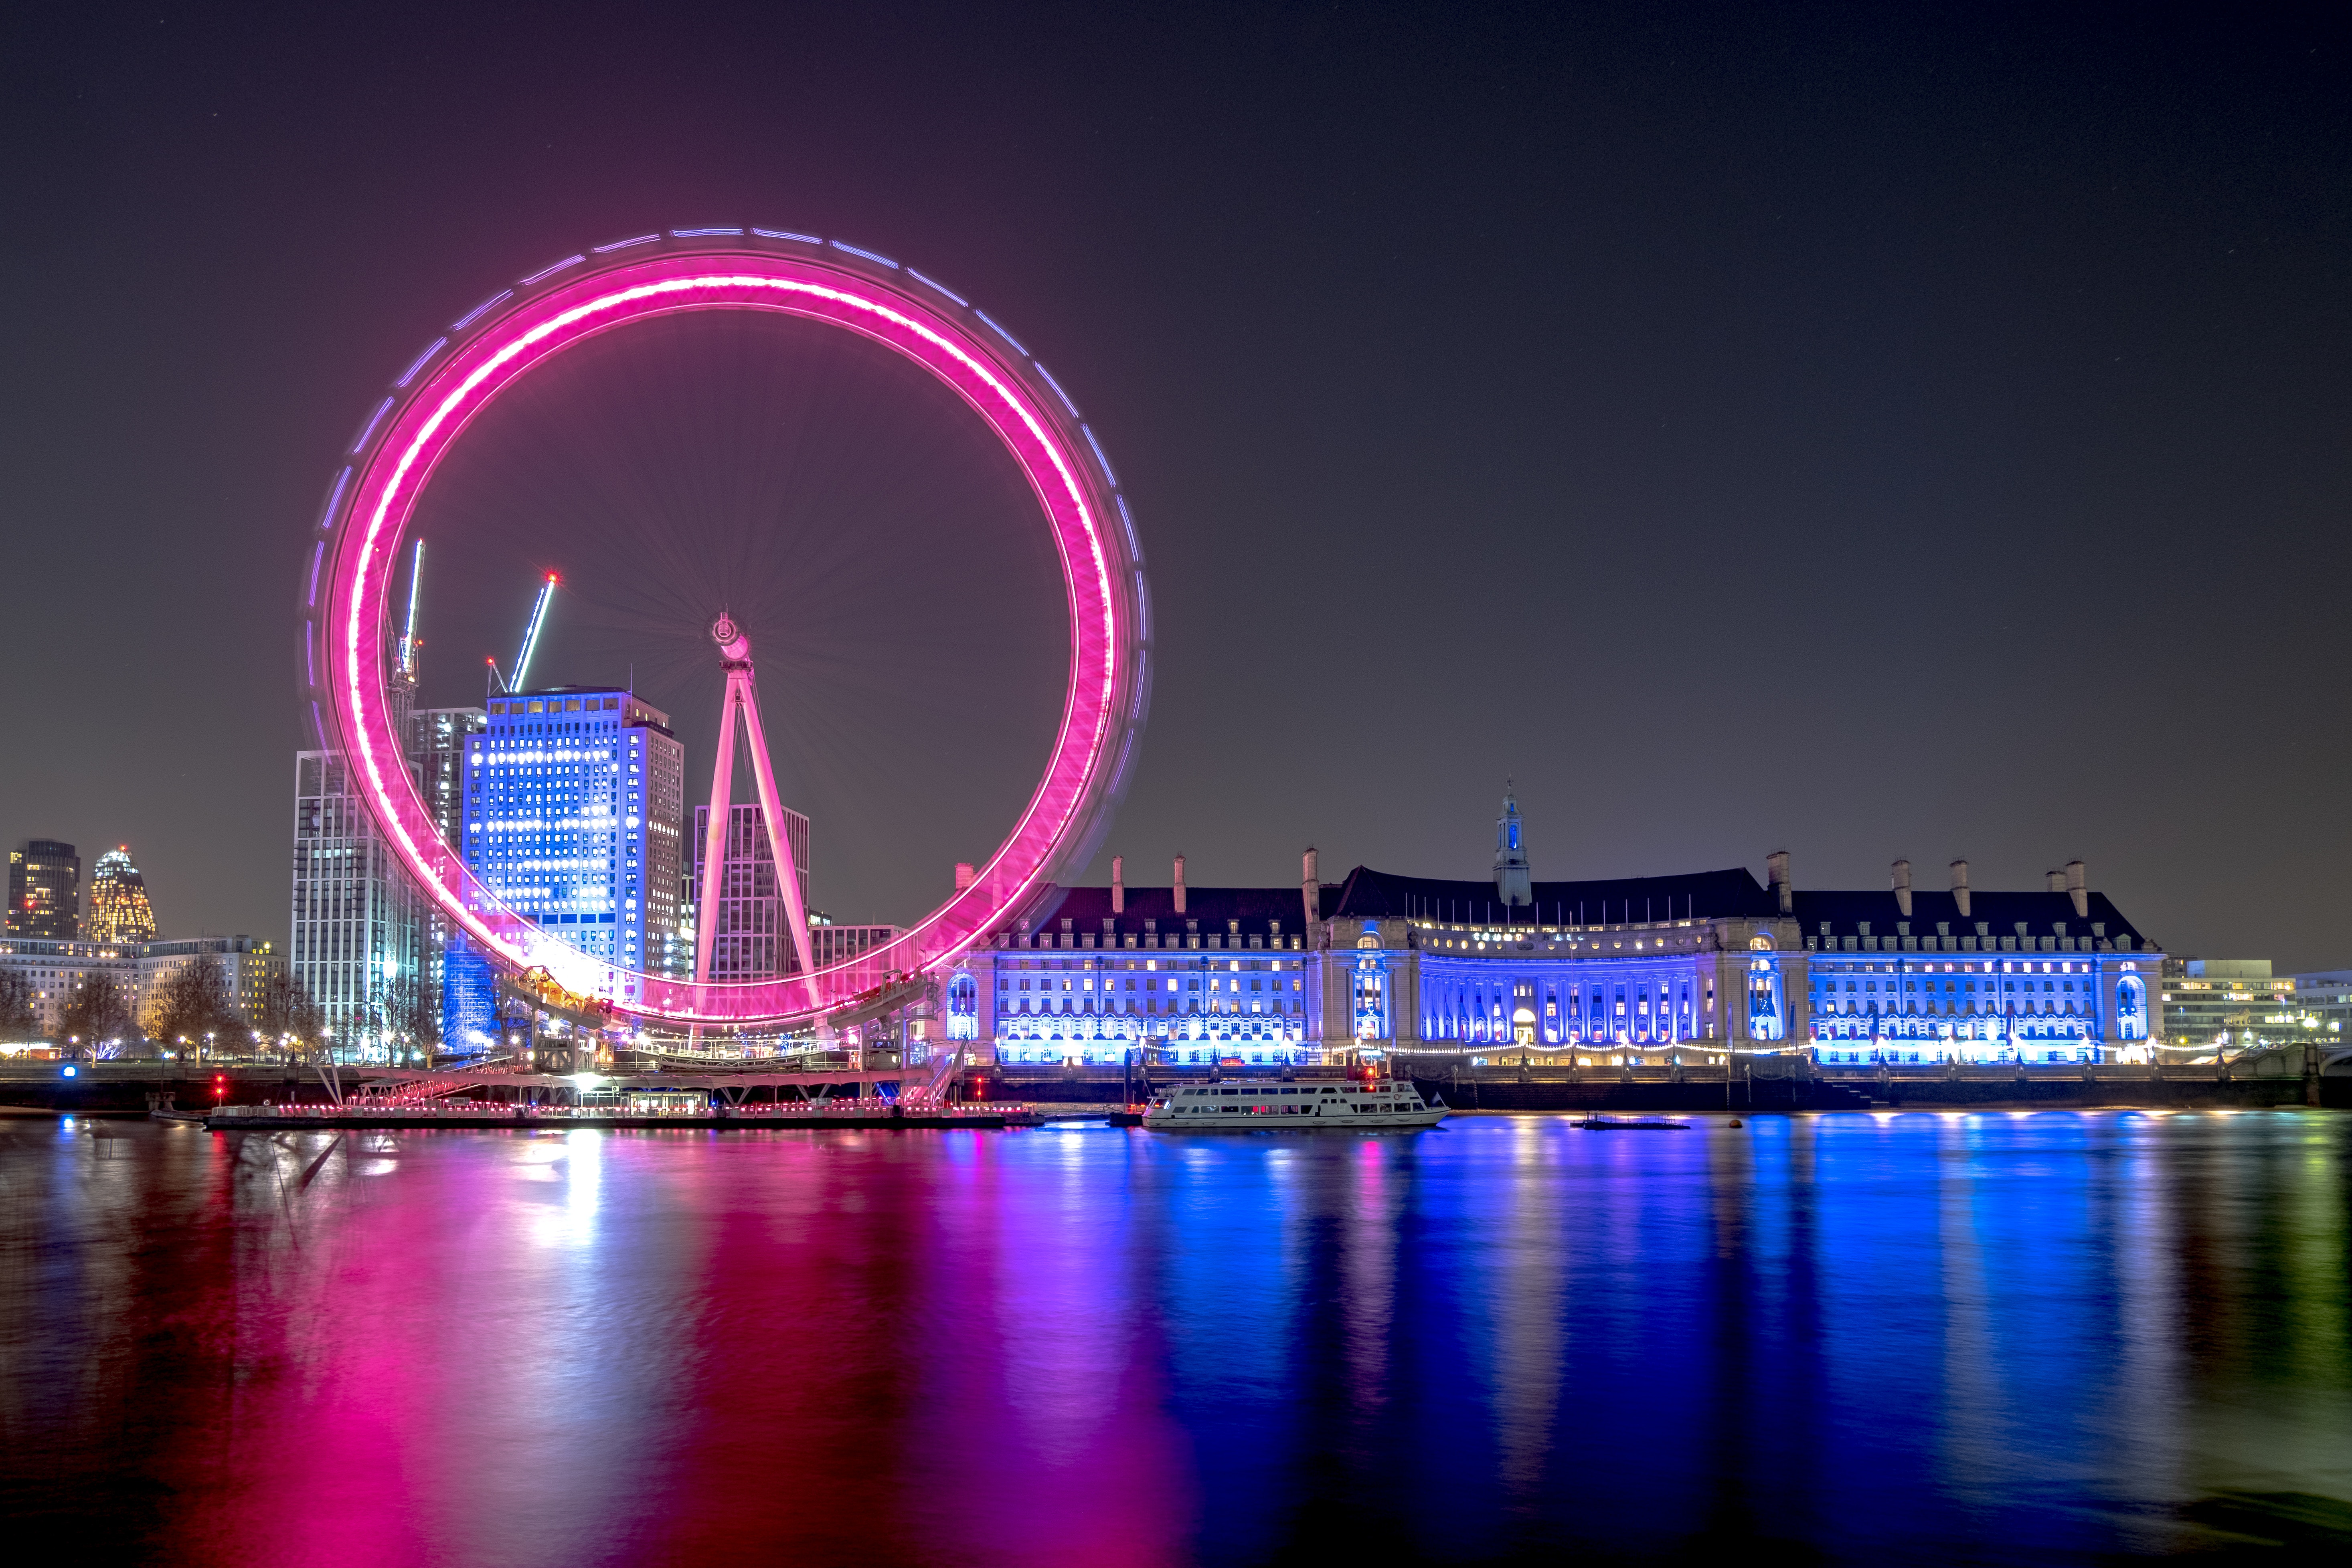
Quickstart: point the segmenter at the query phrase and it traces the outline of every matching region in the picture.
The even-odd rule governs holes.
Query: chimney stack
[[[966,862],[957,862],[954,868],[954,880],[956,892],[961,893],[970,889],[976,879],[973,864]]]
[[[1318,852],[1315,847],[1310,847],[1304,852],[1302,868],[1302,899],[1306,921],[1310,925],[1319,920],[1319,867]]]
[[[2065,872],[2053,868],[2045,873],[2045,880],[2046,889],[2053,892],[2063,892],[2067,890],[2067,878]]]
[[[1969,879],[1969,863],[1964,859],[1956,859],[1950,863],[1951,889],[1959,915],[1964,919],[1971,918],[1970,893]]]
[[[1903,918],[1909,919],[1913,911],[1910,862],[1906,859],[1897,859],[1892,863],[1892,885],[1898,910]]]
[[[2071,898],[2074,909],[2078,918],[2086,918],[2088,911],[2086,868],[2084,861],[2078,858],[2067,863],[2064,868],[2065,888]]]
[[[1767,858],[1768,877],[1771,889],[1777,896],[1779,911],[1783,914],[1792,913],[1793,900],[1790,868],[1790,853],[1784,849],[1771,852]]]
[[[1180,915],[1187,913],[1185,874],[1186,858],[1180,853],[1173,859],[1173,885],[1172,889],[1174,912]]]
[[[1111,904],[1114,914],[1123,914],[1125,892],[1123,879],[1123,857],[1114,856],[1112,865]]]

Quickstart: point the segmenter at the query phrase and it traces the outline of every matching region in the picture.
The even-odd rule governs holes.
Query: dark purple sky
[[[1289,881],[1301,847],[1417,875],[1480,875],[1503,775],[1516,774],[1541,878],[1750,867],[1786,846],[1803,885],[1877,887],[1900,855],[1931,885],[1963,854],[1979,887],[2026,886],[2069,857],[2174,951],[2352,964],[2343,590],[2352,559],[2352,82],[2341,32],[2242,8],[1298,7],[588,6],[15,8],[0,25],[0,546],[7,586],[0,836],[132,845],[167,930],[286,930],[298,553],[331,458],[381,387],[436,330],[501,283],[583,245],[657,226],[753,222],[835,234],[915,261],[1011,322],[1089,409],[1139,508],[1162,636],[1143,767],[1110,840],[1140,882],[1184,850],[1196,883]],[[1034,647],[958,621],[946,563],[902,585],[842,554],[844,625],[887,617],[908,705],[811,725],[841,913],[904,914],[971,836],[1004,761],[957,753],[953,710],[1013,688]],[[883,389],[824,481],[909,525],[997,482],[952,433],[895,449],[929,415]],[[484,586],[435,599],[453,660],[518,615]],[[683,495],[698,447],[646,440],[629,472]],[[626,563],[582,541],[550,541],[567,569],[616,579]],[[491,497],[526,482],[522,446],[482,458]],[[611,621],[565,658],[626,660]],[[980,580],[1015,594],[1022,546],[1008,543]],[[515,501],[504,549],[527,557],[533,503]],[[700,586],[677,571],[649,602],[689,605]]]

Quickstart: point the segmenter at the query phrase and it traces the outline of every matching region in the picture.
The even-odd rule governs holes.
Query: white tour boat
[[[1145,1128],[1171,1131],[1211,1131],[1328,1129],[1420,1129],[1436,1126],[1447,1113],[1444,1101],[1425,1102],[1411,1082],[1234,1082],[1171,1085],[1150,1102],[1141,1120]]]

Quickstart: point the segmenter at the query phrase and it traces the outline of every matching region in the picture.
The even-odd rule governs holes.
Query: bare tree
[[[44,1038],[44,1017],[31,979],[12,971],[0,973],[0,1041],[21,1044]]]
[[[261,999],[252,1024],[272,1045],[291,1041],[291,1048],[299,1052],[318,1045],[324,1026],[324,1014],[300,980],[289,973],[282,971],[272,973],[264,985]]]
[[[221,966],[198,956],[184,963],[167,977],[149,1007],[148,1027],[152,1037],[168,1047],[178,1045],[201,1046],[225,1039],[244,1047],[248,1026],[236,1007]]]
[[[371,1006],[383,1030],[394,1036],[404,1048],[416,1050],[427,1060],[441,1040],[441,999],[439,988],[424,976],[409,973],[380,986]]]
[[[62,1011],[60,1033],[78,1040],[94,1054],[108,1041],[137,1036],[130,992],[110,973],[100,971],[84,974]]]

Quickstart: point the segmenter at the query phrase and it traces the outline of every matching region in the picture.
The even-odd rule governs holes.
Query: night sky
[[[751,223],[833,234],[914,262],[1011,324],[1087,409],[1138,506],[1160,630],[1150,736],[1110,844],[1141,883],[1185,851],[1195,885],[1293,881],[1300,849],[1415,875],[1483,877],[1505,775],[1516,777],[1540,879],[1752,867],[1787,847],[1801,886],[1879,888],[1899,855],[1930,888],[1964,855],[1979,888],[2029,887],[2070,857],[2172,952],[2352,965],[2344,586],[2352,559],[2352,70],[2323,14],[1933,8],[673,6],[559,7],[13,8],[0,31],[0,531],[6,581],[0,836],[132,847],[166,931],[287,932],[301,549],[337,450],[419,345],[499,286],[583,246],[658,226]],[[538,568],[580,581],[535,675],[663,688],[698,758],[715,730],[693,637],[714,593],[752,605],[782,769],[818,817],[819,904],[908,919],[1019,793],[1058,611],[1002,468],[923,387],[840,350],[681,332],[553,380],[434,499],[426,700],[477,700],[482,654],[507,657]],[[694,395],[738,411],[820,406],[839,432],[746,418],[731,446],[677,410]]]

